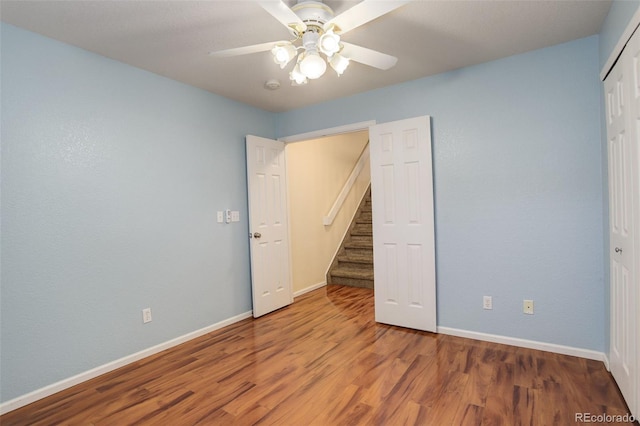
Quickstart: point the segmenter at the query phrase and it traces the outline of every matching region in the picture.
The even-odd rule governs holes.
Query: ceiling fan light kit
[[[324,59],[319,55],[317,51],[313,50],[307,50],[302,58],[299,64],[300,72],[309,79],[316,79],[322,76],[326,72],[327,65]]]
[[[340,44],[340,36],[334,33],[332,28],[330,30],[321,35],[318,40],[318,47],[328,58],[339,52],[343,48]]]
[[[275,61],[282,69],[297,55],[298,59],[296,67],[289,74],[290,80],[297,85],[302,85],[311,80],[321,77],[326,72],[327,63],[331,63],[332,58],[343,48],[340,42],[340,36],[331,29],[325,32],[322,26],[326,22],[327,16],[332,16],[333,12],[326,5],[322,4],[322,8],[315,7],[311,10],[310,6],[318,6],[319,2],[307,1],[302,3],[298,3],[297,8],[291,9],[297,12],[305,24],[304,30],[300,33],[296,28],[301,28],[293,24],[289,25],[290,30],[296,38],[294,42],[301,41],[301,46],[297,47],[291,42],[278,44],[272,51]],[[340,60],[341,68],[335,69],[339,77],[349,63]],[[319,54],[325,54],[326,60]],[[316,11],[322,12],[317,15]],[[302,52],[298,54],[298,49]]]
[[[303,85],[309,81],[323,76],[329,64],[338,76],[342,75],[349,65],[351,60],[385,71],[395,65],[397,58],[374,50],[341,42],[342,35],[351,30],[365,24],[406,4],[411,0],[382,1],[378,0],[364,0],[335,17],[332,9],[320,1],[312,0],[298,0],[297,4],[290,8],[281,0],[259,0],[259,5],[289,29],[294,41],[282,41],[219,51],[209,53],[213,56],[224,57],[254,53],[270,50],[275,63],[283,69],[297,56],[297,62],[288,76],[294,85]],[[299,47],[294,43],[300,43]]]
[[[344,57],[338,53],[335,53],[330,60],[330,64],[333,69],[335,70],[339,77],[345,71],[349,64],[349,59]]]
[[[297,54],[297,49],[289,42],[284,43],[277,43],[271,51],[275,63],[279,65],[282,70]]]
[[[300,67],[298,62],[292,71],[291,70],[290,76],[290,80],[292,80],[292,84],[294,83],[297,85],[302,85],[307,83],[307,77],[300,71]]]

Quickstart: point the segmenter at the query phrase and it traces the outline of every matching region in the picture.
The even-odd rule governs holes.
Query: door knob
[[[616,253],[622,253],[623,251],[623,249],[618,247],[616,247],[615,250]]]
[[[261,237],[261,233],[256,232],[256,233],[253,234],[253,237],[257,239]]]

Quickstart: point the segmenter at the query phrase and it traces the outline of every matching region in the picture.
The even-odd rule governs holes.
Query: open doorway
[[[370,174],[368,156],[363,157],[368,146],[368,129],[335,134],[288,143],[286,147],[289,210],[291,264],[293,291],[296,296],[326,285],[326,272],[334,259],[370,184]]]
[[[326,132],[290,140],[286,138],[277,141],[251,136],[247,136],[247,171],[249,178],[249,201],[250,230],[255,238],[251,246],[252,286],[254,300],[270,295],[269,287],[290,294],[289,303],[293,302],[293,297],[326,284],[324,280],[314,284],[296,283],[296,289],[289,278],[292,274],[291,260],[296,247],[289,248],[290,232],[269,250],[269,238],[261,239],[261,233],[251,229],[267,229],[272,215],[286,219],[277,222],[278,229],[288,229],[292,219],[288,213],[292,208],[290,199],[297,198],[282,181],[296,181],[295,173],[291,176],[280,170],[287,144],[324,136],[368,129],[370,144],[371,191],[373,199],[374,273],[377,282],[375,296],[376,321],[394,325],[436,332],[436,306],[434,212],[430,117],[422,116],[334,132]],[[309,233],[309,229],[302,227],[302,233],[297,233],[303,244],[316,250],[317,238]],[[318,197],[317,193],[303,187],[305,203]],[[260,282],[271,283],[266,289],[256,287],[254,274],[259,274]],[[262,173],[260,168],[271,168],[277,167],[277,174]],[[317,157],[312,157],[309,164],[317,163]],[[309,263],[303,263],[304,268],[308,269]],[[278,188],[270,190],[275,182]],[[318,212],[316,220],[323,214]]]

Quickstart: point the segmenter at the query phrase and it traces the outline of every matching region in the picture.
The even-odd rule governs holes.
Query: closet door
[[[638,281],[640,270],[638,263],[640,233],[639,174],[639,146],[638,124],[640,120],[640,79],[638,62],[640,58],[640,34],[636,33],[623,52],[620,59],[605,81],[609,184],[610,251],[610,351],[609,355],[612,373],[632,413],[637,416],[640,407],[638,391],[640,380],[639,376],[638,347],[639,300],[640,294]]]

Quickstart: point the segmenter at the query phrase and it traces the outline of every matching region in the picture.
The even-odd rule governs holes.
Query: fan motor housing
[[[313,30],[313,27],[319,28],[314,32],[322,31],[323,25],[334,17],[334,13],[332,9],[322,2],[310,0],[302,0],[291,8],[309,28],[306,31]]]

